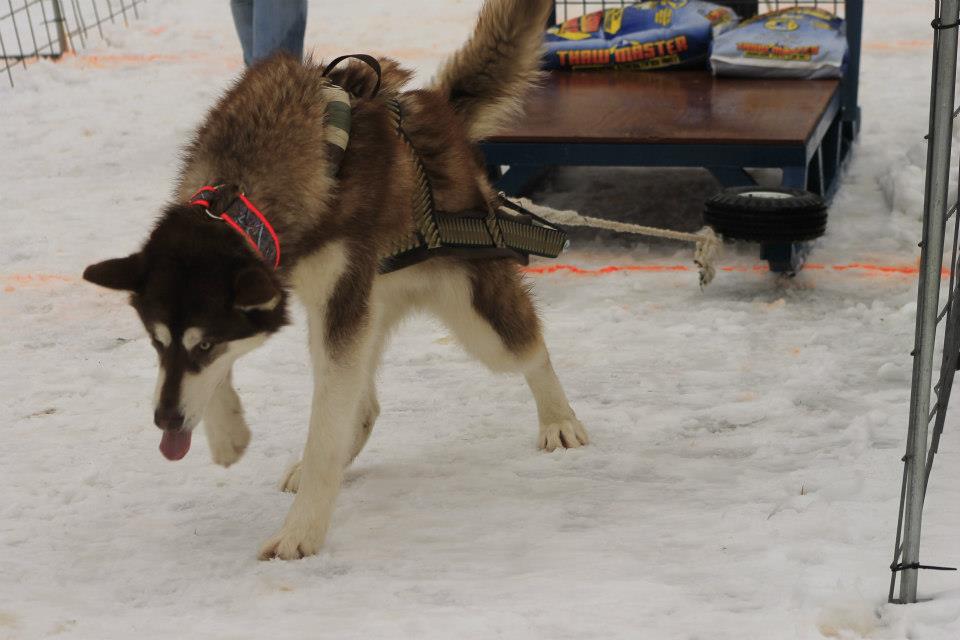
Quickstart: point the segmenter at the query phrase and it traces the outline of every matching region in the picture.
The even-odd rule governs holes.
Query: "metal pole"
[[[23,48],[17,24],[16,13],[13,8],[12,0],[8,0],[8,4],[10,11],[10,15],[16,41],[19,53],[19,59],[25,69],[26,67],[26,57]]]
[[[921,278],[919,286],[915,352],[906,458],[909,471],[905,509],[906,513],[903,536],[903,564],[908,566],[918,564],[923,504],[926,486],[925,475],[932,374],[935,345],[944,236],[944,222],[948,192],[958,35],[956,23],[960,14],[957,0],[942,0],[939,24],[954,26],[936,32],[931,103],[923,236],[921,251]],[[902,571],[899,600],[903,603],[916,602],[918,568],[909,568]]]
[[[75,21],[77,28],[76,32],[80,39],[81,46],[86,48],[87,30],[83,16],[83,12],[79,5],[78,0],[71,0]]]
[[[4,71],[6,71],[11,88],[14,84],[12,73],[10,70],[12,65],[9,61],[7,56],[6,49],[3,39],[2,32],[0,32],[0,53],[2,56],[4,63]]]
[[[86,32],[79,13],[76,0],[71,0],[71,5],[74,17],[76,29],[76,34],[80,42],[82,48],[86,46]]]
[[[24,5],[24,9],[26,14],[29,30],[33,44],[34,50],[32,57],[39,57],[39,47],[37,43],[34,27],[30,10],[31,3],[27,1]]]
[[[842,104],[844,112],[844,119],[855,126],[859,125],[860,118],[858,100],[858,86],[860,75],[861,48],[863,15],[863,0],[847,0],[845,4],[845,13],[844,17],[846,32],[849,42],[849,55],[848,66],[842,84]],[[836,15],[836,5],[833,11]]]
[[[102,40],[104,37],[102,23],[97,6],[97,4],[95,0],[91,2],[94,11],[94,15],[99,34]]]
[[[54,0],[52,4],[54,17],[61,55],[68,53],[72,51],[72,44],[70,40],[67,28],[62,5],[60,0]]]
[[[44,2],[41,2],[40,5],[43,24],[47,39],[46,43],[43,47],[49,49],[49,54],[54,54],[56,53],[53,48],[53,39],[51,35],[49,26],[51,21],[49,19],[47,15],[46,6]]]

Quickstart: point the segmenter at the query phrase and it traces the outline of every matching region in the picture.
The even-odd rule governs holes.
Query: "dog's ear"
[[[84,270],[82,278],[90,282],[105,287],[118,290],[134,291],[138,289],[142,281],[144,272],[144,261],[141,253],[136,253],[126,257],[107,260],[89,266]]]
[[[234,306],[243,311],[251,311],[255,310],[268,311],[275,309],[281,300],[281,292],[270,276],[263,268],[252,267],[243,270],[236,277],[234,287]]]

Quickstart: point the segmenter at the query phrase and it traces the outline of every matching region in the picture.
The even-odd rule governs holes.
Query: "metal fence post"
[[[72,52],[72,46],[67,27],[61,0],[53,0],[52,4],[53,6],[54,21],[56,24],[57,35],[60,48],[60,55]]]
[[[900,585],[900,603],[916,602],[920,539],[923,505],[926,486],[926,460],[932,379],[943,252],[945,215],[947,206],[958,37],[958,0],[942,0],[939,24],[949,26],[935,31],[933,76],[931,93],[929,139],[924,205],[924,221],[917,317],[907,448],[905,457],[907,481],[902,551],[903,568]]]
[[[5,0],[6,8],[0,16],[0,74],[6,73],[10,86],[14,86],[14,78],[11,70],[15,64],[27,68],[28,63],[36,59],[61,57],[86,46],[88,30],[95,27],[103,37],[102,25],[109,19],[112,23],[122,15],[126,21],[127,11],[132,10],[137,15],[137,6],[147,0],[120,0],[115,12],[112,0],[87,0],[81,7],[81,0]],[[101,16],[98,3],[105,1],[110,9],[109,16]],[[15,40],[15,48],[11,47],[6,37],[12,35]],[[27,34],[33,49],[24,50]],[[46,35],[46,40],[42,42],[37,40],[37,35]],[[38,7],[42,17],[38,23],[36,12]],[[73,20],[69,19],[67,14],[72,8]],[[79,38],[79,45],[74,44],[73,37]],[[55,33],[50,32],[53,24]]]
[[[862,46],[863,0],[846,0],[844,17],[846,24],[846,32],[849,44],[849,55],[848,68],[842,81],[842,92],[843,118],[849,129],[847,133],[849,140],[855,138],[859,130],[860,122],[860,110],[858,100],[861,52]]]

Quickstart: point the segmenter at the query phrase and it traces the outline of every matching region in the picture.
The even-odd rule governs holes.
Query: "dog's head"
[[[87,267],[82,277],[104,287],[131,292],[130,301],[140,317],[159,356],[159,370],[154,399],[154,423],[164,431],[160,449],[171,460],[181,459],[189,450],[191,430],[199,423],[218,386],[226,383],[234,360],[261,344],[286,323],[286,294],[272,269],[244,244],[244,239],[221,221],[210,219],[192,207],[170,207],[140,251],[126,257],[107,260]]]

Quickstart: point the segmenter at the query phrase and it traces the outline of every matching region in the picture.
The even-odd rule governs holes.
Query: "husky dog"
[[[344,470],[363,447],[379,414],[374,375],[390,331],[412,310],[435,313],[467,351],[496,372],[522,372],[536,400],[541,449],[585,446],[589,437],[572,410],[549,360],[535,308],[513,260],[437,257],[391,273],[378,274],[378,259],[395,239],[413,230],[414,159],[388,111],[387,100],[400,100],[404,132],[426,168],[438,211],[485,210],[496,198],[474,144],[518,114],[523,94],[537,80],[542,32],[553,0],[488,0],[469,41],[446,62],[429,88],[400,93],[411,73],[384,58],[381,93],[367,98],[377,78],[362,65],[351,65],[324,78],[318,65],[279,55],[248,70],[210,112],[186,150],[172,204],[167,204],[143,247],[134,254],[88,266],[83,278],[105,287],[128,292],[160,358],[153,419],[163,433],[159,449],[170,460],[182,459],[190,447],[192,430],[203,420],[214,463],[228,466],[238,461],[251,438],[231,376],[233,363],[287,323],[288,291],[294,292],[306,308],[314,387],[308,434],[301,462],[288,470],[281,487],[297,494],[282,528],[261,548],[260,558],[292,559],[315,554],[323,543]],[[220,183],[239,185],[268,220],[277,242],[277,269],[250,247],[249,239],[190,200],[200,187]],[[353,94],[351,136],[337,171],[331,171],[326,118],[330,80]]]

